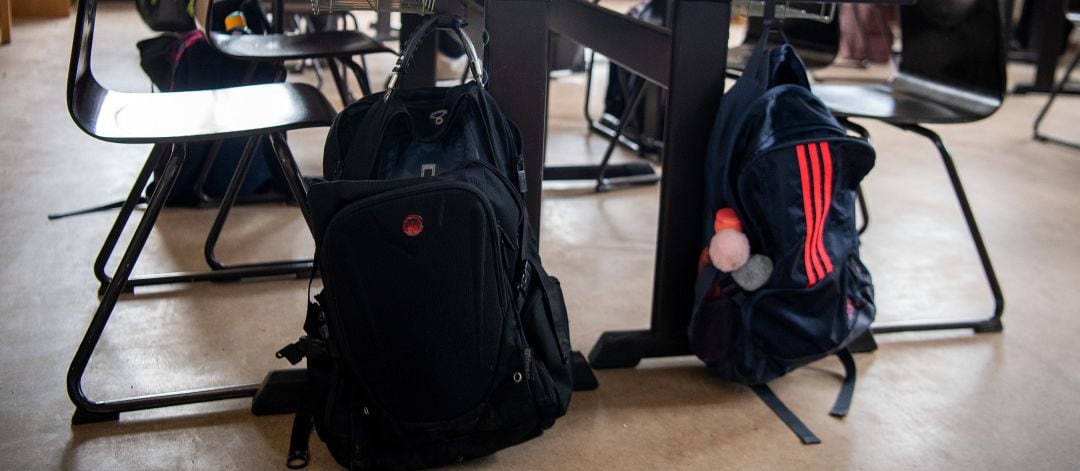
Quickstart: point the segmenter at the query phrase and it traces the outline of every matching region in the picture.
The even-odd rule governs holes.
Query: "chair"
[[[344,106],[353,101],[347,82],[337,64],[352,71],[364,95],[371,93],[370,83],[365,66],[356,63],[351,57],[359,56],[366,65],[365,55],[375,53],[395,53],[391,49],[356,30],[330,30],[288,35],[279,30],[269,34],[231,35],[220,31],[225,19],[215,17],[215,8],[210,7],[216,0],[197,0],[195,4],[195,20],[207,38],[209,43],[223,53],[237,58],[258,61],[282,62],[287,60],[326,59],[330,64],[329,69]],[[284,9],[283,2],[275,2],[275,6]],[[275,16],[280,17],[279,12],[274,11]]]
[[[347,82],[339,72],[337,62],[352,70],[364,95],[371,92],[366,69],[352,60],[352,56],[359,55],[362,62],[366,53],[395,52],[358,31],[319,31],[294,35],[288,35],[276,33],[268,34],[231,35],[215,31],[214,25],[223,25],[223,19],[219,18],[224,3],[217,0],[200,0],[195,2],[195,22],[211,46],[226,55],[250,61],[279,62],[298,59],[327,59],[342,102],[345,106],[353,100]],[[217,271],[240,267],[223,265],[216,256],[215,247],[230,211],[238,199],[238,192],[227,191],[222,197],[218,214],[209,232],[204,247],[204,258],[211,269]],[[310,260],[284,260],[242,265],[254,276],[282,274],[295,274],[300,277],[309,274],[312,264]],[[247,175],[251,159],[240,158],[236,175]],[[208,158],[203,167],[203,175],[209,170],[212,160]],[[284,2],[274,2],[274,6],[284,12]]]
[[[584,105],[584,116],[591,132],[597,133],[609,141],[600,164],[544,166],[543,177],[545,181],[595,180],[595,192],[605,192],[619,185],[650,184],[660,182],[660,177],[649,163],[637,162],[610,164],[610,160],[618,143],[643,157],[648,153],[658,154],[662,145],[653,135],[663,125],[648,117],[639,120],[639,111],[646,101],[652,102],[646,108],[663,107],[664,93],[653,84],[627,70],[620,68],[612,70],[610,87],[618,87],[623,105],[621,115],[615,116],[605,111],[598,120],[594,120],[589,110],[596,53],[591,51],[587,60]],[[656,1],[649,4],[639,4],[627,12],[628,20],[659,25],[664,24],[667,8],[667,2]],[[636,132],[631,132],[630,123],[636,128]],[[601,0],[589,0],[595,5]],[[646,112],[652,114],[653,109]]]
[[[1038,141],[1055,143],[1069,147],[1080,149],[1080,142],[1066,140],[1041,133],[1039,129],[1042,122],[1054,101],[1058,96],[1064,93],[1068,93],[1070,76],[1080,61],[1080,51],[1077,51],[1070,64],[1065,70],[1064,74],[1060,82],[1054,87],[1049,96],[1046,103],[1038,114],[1033,126],[1033,138]],[[1070,11],[1066,15],[1067,20],[1074,26],[1074,29],[1080,29],[1080,7],[1079,2],[1073,1],[1070,5]],[[1070,92],[1077,93],[1074,87]]]
[[[1004,300],[986,248],[952,159],[940,137],[922,125],[974,122],[990,116],[1001,106],[1006,90],[1006,53],[1003,15],[999,0],[934,0],[901,7],[902,50],[897,73],[885,83],[875,85],[830,83],[813,85],[813,90],[845,125],[868,139],[870,134],[864,128],[850,121],[851,118],[875,119],[928,138],[935,144],[943,161],[977,251],[994,300],[994,309],[989,317],[971,320],[946,320],[881,323],[875,325],[873,331],[879,333],[903,331],[971,328],[976,332],[1000,332]]]
[[[97,0],[79,0],[67,86],[68,109],[75,123],[89,135],[108,142],[150,144],[155,145],[135,182],[108,237],[108,245],[115,245],[154,169],[161,167],[158,184],[113,275],[108,281],[97,309],[71,363],[67,376],[68,395],[77,408],[71,422],[80,423],[116,420],[121,412],[214,400],[254,396],[260,389],[259,385],[230,386],[150,395],[107,401],[93,401],[82,390],[82,379],[89,361],[121,293],[130,287],[129,278],[183,163],[185,142],[249,136],[249,151],[254,141],[268,134],[293,196],[306,219],[306,187],[282,133],[288,130],[329,125],[335,115],[334,109],[316,88],[303,84],[277,83],[201,91],[166,93],[131,93],[108,90],[95,79],[91,65],[91,56]],[[245,276],[246,270],[241,267],[204,274],[172,274],[170,281],[185,281],[227,279]],[[239,172],[232,178],[235,185]]]

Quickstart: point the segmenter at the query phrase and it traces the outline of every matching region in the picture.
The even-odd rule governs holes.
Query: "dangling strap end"
[[[853,397],[856,378],[856,367],[852,356],[849,350],[846,348],[836,353],[845,368],[845,377],[839,394],[830,413],[832,417],[843,418],[848,414]]]
[[[303,359],[305,355],[300,345],[300,341],[286,346],[277,352],[275,354],[276,358],[285,358],[291,365],[295,365]]]
[[[290,469],[300,469],[306,467],[309,461],[309,445],[308,443],[312,426],[312,417],[309,411],[302,409],[296,413],[290,439],[290,444],[286,466]]]
[[[808,445],[819,444],[821,441],[779,398],[767,385],[763,384],[749,386],[758,396],[788,427],[792,432],[796,434],[802,443]]]

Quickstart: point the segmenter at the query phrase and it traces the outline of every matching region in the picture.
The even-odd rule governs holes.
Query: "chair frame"
[[[322,94],[307,85],[281,83],[196,92],[178,92],[171,94],[135,94],[111,91],[102,86],[93,75],[90,62],[97,0],[79,0],[67,86],[68,108],[75,123],[88,134],[102,140],[121,143],[149,143],[154,145],[107,238],[102,254],[111,253],[154,170],[160,167],[158,188],[153,194],[113,275],[104,286],[99,304],[67,372],[67,391],[76,409],[72,419],[73,424],[117,420],[123,412],[218,400],[256,396],[263,399],[253,403],[253,411],[268,413],[287,411],[291,404],[283,397],[293,394],[280,380],[294,370],[271,372],[263,383],[209,388],[137,396],[106,401],[96,401],[89,398],[82,387],[82,380],[90,359],[121,294],[136,285],[165,282],[232,279],[246,276],[248,270],[243,267],[204,274],[177,274],[161,275],[139,282],[131,277],[133,269],[172,188],[185,158],[184,142],[195,140],[249,136],[249,151],[254,140],[268,134],[291,191],[305,219],[309,219],[306,202],[306,186],[284,137],[285,130],[329,125],[334,113]],[[163,104],[223,99],[248,100],[276,98],[288,100],[288,106],[276,110],[272,117],[258,117],[263,120],[254,127],[242,127],[233,116],[219,116],[216,111],[206,110],[206,118],[171,136],[149,127],[126,132],[107,122],[109,115],[101,111],[112,100],[122,104],[140,96],[153,97]],[[104,260],[99,253],[99,263],[94,272],[104,271]],[[235,184],[241,173],[239,169],[234,175],[230,190],[236,191]],[[155,106],[153,111],[168,112]]]
[[[952,319],[918,320],[883,322],[875,322],[871,327],[872,333],[892,333],[896,332],[965,329],[972,329],[975,333],[998,332],[1003,330],[1002,317],[1004,309],[1004,296],[992,264],[989,253],[978,226],[972,209],[962,184],[954,161],[940,136],[936,133],[920,124],[906,121],[838,113],[834,110],[842,125],[866,139],[871,139],[868,130],[850,120],[850,118],[863,118],[879,120],[903,130],[915,133],[928,139],[934,144],[942,160],[965,221],[968,230],[976,249],[983,272],[993,300],[993,308],[990,314],[984,317],[965,319]],[[1002,77],[1000,80],[1002,87],[997,98],[999,104],[1004,95],[1005,36],[1003,30],[996,31],[1000,44],[999,51]],[[861,235],[866,229],[869,219],[869,213],[860,187],[858,197],[864,225],[858,230]],[[900,71],[889,81],[902,85],[907,79],[903,66],[903,59],[901,55]]]
[[[1060,95],[1070,93],[1069,83],[1070,77],[1080,61],[1080,51],[1077,51],[1066,69],[1062,78],[1054,87],[1051,91],[1046,102],[1039,112],[1033,125],[1033,139],[1043,142],[1049,142],[1076,149],[1080,149],[1080,142],[1055,137],[1042,133],[1039,129],[1051,106],[1055,100]],[[1080,12],[1068,12],[1067,17],[1068,21],[1073,24],[1075,28],[1080,28]],[[1075,92],[1076,89],[1070,89]]]

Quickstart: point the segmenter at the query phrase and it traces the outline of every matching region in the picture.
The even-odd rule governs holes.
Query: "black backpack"
[[[324,288],[310,308],[301,340],[278,353],[294,363],[307,356],[309,393],[296,417],[289,467],[306,464],[310,421],[338,463],[354,469],[410,469],[444,465],[486,455],[539,435],[566,411],[572,390],[571,351],[565,307],[558,281],[544,272],[523,202],[524,168],[517,129],[504,118],[483,85],[475,81],[455,87],[396,90],[394,85],[421,41],[441,18],[431,17],[409,38],[386,92],[367,96],[339,113],[327,139],[324,164],[325,180],[309,185],[310,216]],[[459,19],[452,23],[463,41],[468,41]]]
[[[859,258],[859,241],[855,226],[856,188],[874,164],[874,151],[866,141],[848,136],[824,104],[811,93],[803,64],[787,42],[766,52],[767,33],[762,35],[742,76],[724,98],[711,134],[706,165],[706,199],[705,249],[702,254],[689,333],[692,351],[721,377],[750,386],[807,444],[819,441],[764,384],[793,369],[835,353],[845,365],[846,379],[831,415],[845,416],[854,390],[855,366],[847,346],[867,332],[875,313],[871,277]],[[714,215],[723,208],[733,209],[749,243],[751,261],[728,274],[711,264],[707,248],[714,235]],[[773,2],[768,2],[766,25],[770,25]]]

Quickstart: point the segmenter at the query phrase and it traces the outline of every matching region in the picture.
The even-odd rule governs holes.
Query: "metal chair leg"
[[[621,144],[640,155],[644,152],[642,145],[624,136],[625,128],[631,116],[643,100],[647,84],[644,80],[629,104],[624,110],[616,129],[612,129],[594,120],[589,109],[590,104],[596,55],[595,51],[590,51],[586,73],[586,80],[583,113],[591,131],[607,137],[610,141],[600,165],[549,166],[544,168],[544,180],[596,180],[596,192],[608,191],[616,184],[646,184],[658,182],[660,178],[648,163],[633,163],[610,165],[609,161],[616,144]],[[600,0],[593,0],[594,5]]]
[[[91,356],[103,332],[120,295],[125,289],[129,277],[147,240],[167,197],[175,182],[184,158],[182,146],[173,145],[157,191],[153,194],[122,259],[108,285],[97,309],[70,365],[67,376],[67,388],[69,396],[76,407],[72,422],[76,424],[101,421],[116,420],[121,412],[214,400],[253,396],[258,389],[258,385],[210,388],[172,393],[147,395],[109,401],[95,401],[88,398],[82,387],[82,379]]]
[[[659,182],[660,178],[649,163],[639,162],[611,165],[609,161],[615,147],[619,143],[629,119],[643,100],[647,85],[643,80],[631,101],[625,108],[616,130],[612,136],[601,163],[597,165],[545,166],[543,177],[545,181],[560,180],[595,180],[597,193],[612,189],[615,185],[630,184],[649,184]]]
[[[589,106],[591,99],[592,82],[595,60],[595,51],[590,50],[588,62],[589,63],[586,69],[586,76],[585,93],[583,110],[586,121],[591,125],[594,121],[589,110]]]
[[[857,233],[860,237],[867,230],[869,222],[869,211],[861,184],[856,189],[856,196],[859,207],[862,223],[857,229]]]
[[[218,140],[212,143],[204,158],[198,175],[194,184],[194,191],[200,207],[209,207],[215,204],[214,198],[208,195],[205,191],[205,183],[209,176],[224,141]]]
[[[357,80],[361,90],[361,94],[364,96],[371,94],[371,90],[370,83],[366,68],[357,63],[350,58],[338,58],[346,67],[352,71]],[[361,55],[361,59],[363,60],[363,55]]]
[[[117,244],[136,205],[143,201],[142,195],[146,188],[153,172],[162,161],[162,157],[171,151],[172,145],[168,144],[157,144],[153,148],[121,208],[96,258],[93,272],[100,283],[99,294],[103,294],[112,279],[106,272],[106,265]]]
[[[856,190],[858,203],[862,222],[857,229],[857,234],[861,236],[867,230],[870,218],[868,207],[860,184]],[[837,120],[846,128],[857,133],[863,139],[870,143],[870,135],[868,130],[864,127],[851,121],[846,118],[842,117]]]
[[[583,113],[591,131],[611,139],[615,139],[624,146],[639,155],[643,155],[648,151],[658,151],[658,149],[647,149],[643,144],[615,131],[605,123],[593,119],[589,109],[589,105],[591,101],[592,81],[595,62],[595,51],[590,51],[590,56],[586,72],[586,80]]]
[[[1054,88],[1051,92],[1047,101],[1038,114],[1033,126],[1033,139],[1040,141],[1053,143],[1073,148],[1080,149],[1080,143],[1048,136],[1040,133],[1039,128],[1053,102],[1064,90],[1069,81],[1070,76],[1080,60],[1080,52],[1077,52],[1066,70],[1062,79]]]
[[[248,139],[244,149],[222,201],[217,215],[204,245],[204,256],[207,263],[213,270],[232,270],[238,273],[246,273],[251,277],[251,273],[258,273],[262,270],[269,270],[276,276],[282,274],[292,274],[298,276],[305,276],[309,274],[313,263],[312,259],[298,260],[290,260],[244,264],[225,266],[216,258],[215,247],[231,209],[235,205],[243,180],[247,174],[259,144],[264,140],[267,136],[255,136]],[[295,194],[291,195],[296,198]]]
[[[282,169],[291,193],[295,199],[305,221],[310,229],[312,226],[312,220],[308,204],[308,187],[285,139],[285,133],[282,132],[269,135],[271,145],[273,146],[274,152]]]
[[[932,131],[916,124],[904,124],[892,123],[899,128],[919,134],[931,140],[937,148],[941,156],[977,251],[990,289],[994,299],[994,309],[990,316],[982,319],[962,320],[908,321],[884,323],[875,323],[872,327],[873,333],[886,333],[906,331],[917,331],[971,328],[977,333],[1002,331],[1003,327],[1001,320],[1004,307],[1004,299],[985,244],[976,223],[974,215],[962,186],[956,167],[944,144],[938,135]]]
[[[220,206],[222,198],[214,197],[206,193],[205,186],[207,180],[212,171],[224,141],[219,140],[213,142],[209,150],[206,153],[201,168],[194,185],[194,190],[197,200],[196,205],[201,208],[208,208]],[[281,195],[273,193],[264,194],[246,195],[242,197],[238,196],[235,202],[250,203],[254,203],[275,202],[280,200]]]
[[[601,163],[597,169],[596,184],[596,192],[602,192],[612,189],[613,185],[619,183],[652,183],[660,179],[656,174],[629,177],[614,177],[610,181],[605,175],[609,165],[609,161],[620,138],[623,134],[631,118],[642,102],[648,85],[643,80],[619,120],[619,123],[602,159]]]
[[[336,58],[327,58],[327,62],[328,68],[331,72],[331,76],[338,90],[340,99],[342,100],[342,106],[346,106],[353,101],[352,95],[348,89],[348,84],[343,75]]]
[[[312,259],[274,261],[224,266],[216,258],[215,247],[231,208],[235,203],[242,180],[246,177],[255,149],[253,145],[266,136],[258,136],[250,139],[243,153],[220,205],[218,213],[204,245],[204,256],[211,270],[207,272],[176,272],[136,276],[128,276],[123,290],[130,293],[138,286],[205,281],[224,282],[249,278],[291,276],[302,278],[310,276],[313,266]],[[150,175],[161,160],[161,154],[171,145],[157,145],[153,150],[131,191],[100,251],[94,266],[95,275],[101,282],[100,295],[106,291],[111,279],[105,272],[107,264],[133,210],[145,188]],[[293,197],[299,204],[307,200],[302,196],[297,196],[294,191]],[[155,191],[154,196],[163,191],[160,186]],[[296,171],[295,163],[287,168]],[[301,210],[306,214],[306,208],[301,205]],[[291,178],[286,169],[286,179]]]
[[[220,202],[219,209],[208,235],[204,245],[204,257],[210,269],[219,270],[226,268],[216,259],[215,247],[226,220],[236,200],[243,182],[250,168],[251,162],[262,136],[252,136],[247,140],[225,193]]]

